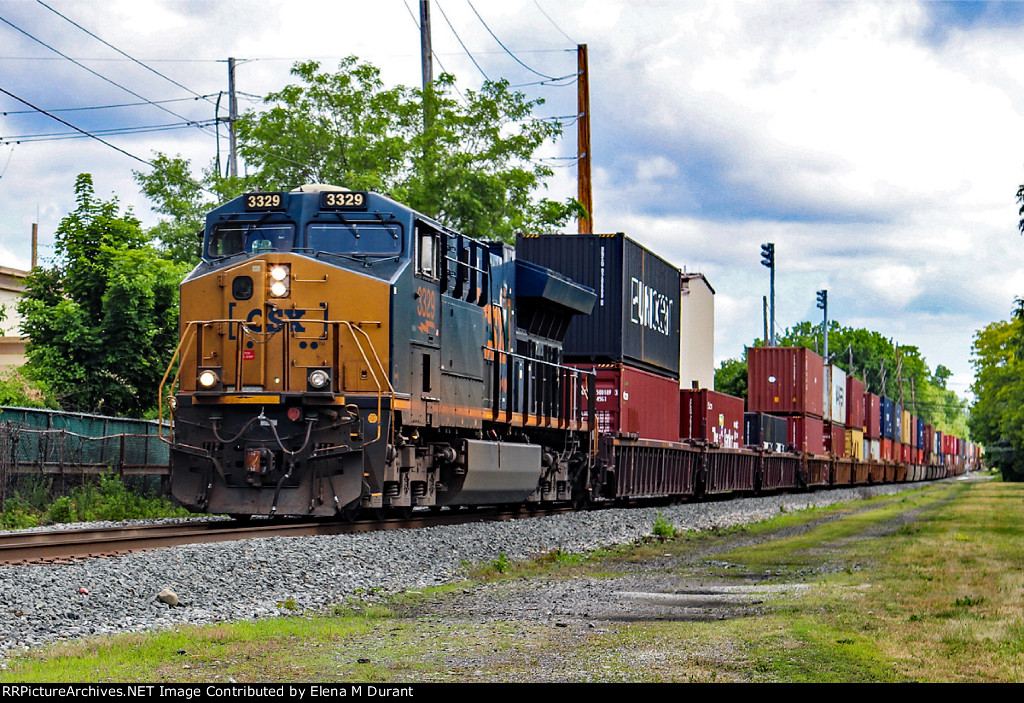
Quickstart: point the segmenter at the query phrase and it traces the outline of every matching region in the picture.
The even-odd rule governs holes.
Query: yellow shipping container
[[[864,459],[864,444],[863,440],[864,434],[862,429],[847,429],[845,432],[845,437],[846,451],[845,456],[852,457],[860,460]]]
[[[902,410],[901,431],[901,437],[900,442],[907,445],[911,444],[912,431],[911,426],[911,414],[906,410]]]

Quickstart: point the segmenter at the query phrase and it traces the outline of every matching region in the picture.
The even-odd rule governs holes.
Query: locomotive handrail
[[[388,393],[392,401],[389,405],[389,415],[393,420],[393,402],[395,398],[395,392],[382,361],[366,331],[361,328],[359,323],[343,320],[319,320],[315,323],[337,327],[346,326],[363,360],[376,388],[377,396],[377,414],[379,418],[382,413],[383,399],[384,393]],[[193,320],[186,323],[186,328],[175,350],[159,387],[158,396],[158,417],[162,422],[163,391],[172,368],[179,357],[183,358],[188,350],[182,348],[193,343],[198,335],[197,330],[202,326],[218,324],[239,325],[242,332],[249,332],[245,320],[235,319],[215,319],[213,320]],[[240,381],[244,360],[236,357],[236,388],[241,386]],[[168,437],[164,437],[161,429],[158,435],[160,440],[172,445],[174,441],[173,424]],[[381,437],[381,424],[378,420],[376,436],[362,446],[378,441]],[[295,320],[285,320],[283,325],[288,327],[290,336],[292,327],[299,322]],[[181,369],[179,365],[171,385],[176,385],[180,377]],[[367,354],[359,335],[362,335],[369,347],[371,354]],[[262,333],[270,337],[275,333]],[[243,337],[239,333],[238,340]],[[369,359],[372,354],[373,361]]]

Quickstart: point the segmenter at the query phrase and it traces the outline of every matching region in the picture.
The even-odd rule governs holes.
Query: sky
[[[560,200],[576,196],[576,44],[588,44],[595,232],[623,232],[688,272],[703,272],[716,291],[715,361],[737,357],[762,331],[762,296],[769,294],[769,271],[760,264],[760,244],[773,241],[776,249],[776,326],[780,330],[804,320],[821,321],[815,291],[828,289],[829,317],[846,326],[867,328],[919,349],[932,369],[942,363],[954,372],[948,386],[965,396],[972,381],[971,344],[976,330],[1009,316],[1015,295],[1024,295],[1024,238],[1018,232],[1017,189],[1024,179],[1024,2],[798,1],[432,0],[431,17],[435,70],[453,73],[461,89],[478,89],[484,78],[505,79],[529,96],[546,100],[534,114],[563,120],[566,134],[537,155],[555,168],[544,195]],[[260,97],[289,83],[292,63],[315,58],[328,70],[349,54],[378,66],[387,84],[420,85],[418,1],[138,0],[0,0],[0,241],[0,266],[29,268],[32,222],[39,223],[42,262],[53,255],[53,231],[75,205],[73,187],[77,173],[90,172],[99,198],[115,197],[148,226],[159,220],[132,177],[156,151],[190,158],[197,171],[228,151],[224,126],[217,137],[213,118],[226,117],[227,59],[234,56],[241,111],[261,109]],[[37,108],[108,141],[61,137],[74,131]]]

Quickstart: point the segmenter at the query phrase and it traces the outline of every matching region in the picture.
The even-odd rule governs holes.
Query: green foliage
[[[500,553],[496,559],[492,560],[491,565],[494,570],[498,573],[506,573],[512,568],[512,562],[505,553]]]
[[[129,489],[117,475],[101,475],[97,481],[88,481],[72,490],[69,495],[57,498],[48,508],[47,517],[54,523],[104,520],[115,521],[134,519],[148,519],[172,516],[188,516],[187,510],[174,507],[166,497],[139,494]]]
[[[381,192],[458,230],[481,238],[513,240],[516,232],[548,230],[583,212],[575,199],[561,203],[533,196],[553,170],[532,160],[537,148],[561,135],[560,123],[533,118],[532,111],[541,103],[511,89],[506,81],[486,82],[479,91],[466,90],[464,100],[453,97],[454,77],[444,74],[425,92],[403,86],[385,87],[378,69],[351,56],[341,61],[337,72],[323,72],[316,61],[296,63],[291,72],[299,81],[265,97],[266,110],[248,112],[236,122],[240,153],[252,175],[229,182],[208,169],[199,184],[191,180],[188,161],[156,155],[158,170],[149,175],[136,173],[136,178],[158,211],[171,217],[152,231],[175,261],[196,261],[199,251],[194,233],[202,224],[201,215],[214,204],[204,196],[204,189],[227,199],[247,190],[285,190],[307,183],[328,183],[353,189]],[[430,120],[424,120],[424,103],[429,108]]]
[[[37,526],[39,522],[38,514],[29,503],[16,493],[13,497],[9,498],[5,501],[4,508],[0,515],[0,526],[5,529],[23,529]]]
[[[715,373],[715,390],[729,395],[746,399],[748,383],[746,353],[744,352],[743,358],[724,360]]]
[[[148,246],[138,221],[129,213],[119,215],[117,199],[105,203],[95,198],[91,176],[82,173],[76,181],[77,209],[62,220],[56,234],[57,265],[50,269],[34,269],[26,281],[27,289],[17,308],[23,317],[23,330],[28,337],[26,372],[37,381],[44,381],[65,410],[140,415],[156,404],[157,388],[177,340],[178,284],[188,269],[161,257],[156,250]]]
[[[669,520],[659,511],[656,516],[652,530],[653,535],[661,539],[670,539],[677,536],[677,531],[673,523]]]
[[[29,379],[18,369],[12,369],[0,374],[0,406],[6,406],[36,408],[58,408],[57,403],[52,397],[45,383]]]
[[[973,437],[986,448],[986,463],[999,468],[1005,481],[1024,481],[1024,357],[1024,301],[1017,299],[1014,313],[1010,320],[992,323],[975,334],[972,351],[975,380],[972,389],[976,399],[971,411],[970,426]]]
[[[132,172],[143,192],[154,204],[154,210],[169,217],[150,229],[147,234],[159,243],[158,247],[167,258],[176,263],[193,266],[200,261],[205,214],[221,201],[230,199],[246,191],[247,185],[246,178],[221,178],[213,164],[205,170],[200,181],[192,177],[190,161],[179,157],[171,157],[157,152],[151,162],[157,167],[150,173]]]

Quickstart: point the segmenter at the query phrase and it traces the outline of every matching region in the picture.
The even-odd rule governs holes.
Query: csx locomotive
[[[238,515],[350,515],[363,508],[408,511],[411,507],[586,500],[591,490],[596,443],[593,376],[561,364],[561,343],[572,315],[588,314],[596,301],[593,291],[547,269],[518,259],[511,245],[466,237],[380,194],[312,184],[289,192],[250,193],[219,206],[206,217],[202,261],[181,285],[181,339],[176,355],[176,392],[170,402],[173,415],[171,492],[189,509]]]

